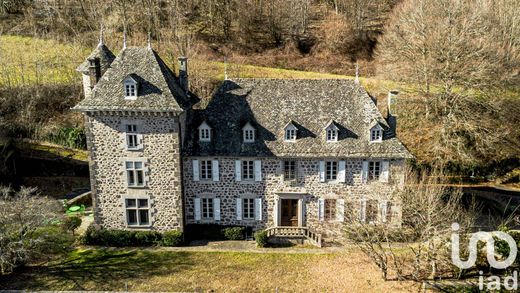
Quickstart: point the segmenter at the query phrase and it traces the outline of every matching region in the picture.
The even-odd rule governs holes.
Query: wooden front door
[[[281,226],[298,226],[298,200],[296,199],[281,199]]]

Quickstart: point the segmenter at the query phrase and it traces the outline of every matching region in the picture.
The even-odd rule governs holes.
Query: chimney
[[[394,112],[396,102],[399,91],[395,90],[391,90],[388,94],[387,115],[387,121],[394,136],[397,134],[397,116],[393,114]]]
[[[91,58],[93,59],[88,59],[89,65],[89,69],[90,87],[92,90],[97,83],[101,77],[101,72],[100,59],[98,58]]]
[[[188,58],[183,56],[178,58],[179,66],[179,82],[182,89],[187,93],[189,92],[188,70]]]

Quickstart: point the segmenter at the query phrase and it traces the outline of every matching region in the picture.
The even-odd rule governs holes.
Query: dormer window
[[[337,142],[338,140],[338,127],[332,122],[330,122],[326,129],[326,141],[329,142]]]
[[[383,137],[383,131],[382,127],[378,124],[370,129],[370,141],[373,142],[381,142]]]
[[[291,123],[289,123],[285,128],[285,141],[289,141],[292,142],[296,141],[297,135],[297,128]]]
[[[199,127],[199,141],[204,142],[210,142],[211,140],[211,129],[207,123],[205,122],[203,122]]]
[[[249,123],[247,123],[243,128],[243,141],[246,143],[251,143],[255,141],[255,128]]]
[[[137,97],[137,83],[135,79],[130,76],[128,76],[124,81],[124,89],[125,99],[130,100],[135,100]]]

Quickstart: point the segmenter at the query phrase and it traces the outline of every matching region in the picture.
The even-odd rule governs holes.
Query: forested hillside
[[[190,80],[193,91],[206,102],[215,87],[224,77],[224,59],[227,63],[228,77],[329,78],[352,78],[358,63],[362,84],[378,99],[381,109],[388,90],[395,89],[401,91],[396,106],[399,136],[416,156],[420,165],[439,164],[456,173],[504,174],[518,168],[520,152],[520,11],[517,0],[437,0],[130,0],[96,1],[92,0],[60,1],[19,0],[1,1],[0,38],[0,125],[4,136],[70,143],[59,135],[63,129],[81,129],[81,117],[67,110],[81,98],[80,77],[73,70],[97,43],[101,25],[108,45],[116,54],[122,46],[122,36],[125,29],[129,45],[146,45],[149,32],[154,47],[173,68],[177,56],[185,55],[190,58]],[[310,72],[284,71],[280,69],[292,69]]]

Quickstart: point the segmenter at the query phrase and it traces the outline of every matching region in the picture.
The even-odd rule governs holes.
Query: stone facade
[[[151,226],[145,229],[162,230],[183,229],[183,218],[180,151],[178,121],[178,117],[160,117],[138,116],[127,117],[116,115],[91,115],[87,116],[86,126],[91,166],[91,183],[94,197],[95,209],[95,222],[103,227],[113,229],[135,229],[127,226],[124,204],[124,198],[145,198],[150,200],[150,210]],[[125,166],[126,159],[144,162],[146,186],[141,188],[128,188]],[[143,148],[139,150],[126,150],[125,122],[139,124],[143,142]]]
[[[328,238],[341,236],[341,226],[346,223],[336,220],[319,220],[318,215],[318,199],[343,199],[345,203],[344,218],[345,222],[352,216],[357,217],[359,212],[362,199],[381,201],[388,200],[392,202],[390,210],[391,214],[389,224],[393,226],[401,226],[401,207],[399,202],[392,198],[394,191],[401,186],[403,178],[404,160],[390,160],[389,182],[362,182],[362,159],[345,159],[345,182],[320,182],[319,169],[319,159],[290,159],[296,161],[297,179],[292,181],[285,181],[283,174],[283,159],[279,158],[197,157],[183,158],[183,180],[186,206],[185,211],[187,224],[204,223],[216,223],[224,225],[238,225],[251,226],[256,229],[274,226],[277,219],[278,199],[283,197],[301,199],[304,205],[302,209],[303,219],[301,225],[310,227]],[[237,220],[236,199],[243,196],[261,198],[263,202],[262,207],[262,220]],[[262,180],[258,182],[254,181],[235,181],[235,161],[241,159],[262,160]],[[195,213],[194,200],[198,197],[215,197],[220,198],[220,220],[195,220]],[[194,181],[193,174],[193,159],[202,160],[219,160],[219,181]],[[342,158],[333,158],[338,162]]]
[[[74,109],[85,113],[87,142],[90,158],[90,171],[96,223],[107,229],[183,230],[186,224],[214,224],[248,226],[256,230],[268,227],[289,225],[309,227],[329,240],[342,236],[342,227],[357,219],[367,222],[384,222],[392,226],[401,226],[401,205],[392,195],[402,184],[405,159],[413,157],[395,136],[395,123],[389,123],[391,116],[383,117],[366,91],[356,82],[345,80],[299,80],[247,79],[225,80],[207,105],[197,106],[198,100],[187,91],[187,72],[177,77],[152,48],[127,47],[116,58],[101,40],[99,45],[77,69],[82,73],[85,97]],[[284,163],[287,159],[295,162],[295,179],[284,180]],[[329,182],[325,180],[325,161],[331,161],[328,175],[337,174],[338,179]],[[288,142],[285,131],[289,122],[295,136]],[[381,179],[368,181],[368,174],[382,173]],[[197,132],[202,123],[208,127],[207,132]],[[130,86],[121,82],[129,78],[134,81]],[[187,68],[186,59],[182,58],[181,68]],[[240,181],[242,171],[250,175]],[[333,130],[329,136],[326,131],[332,124]],[[369,173],[369,160],[373,171]]]

